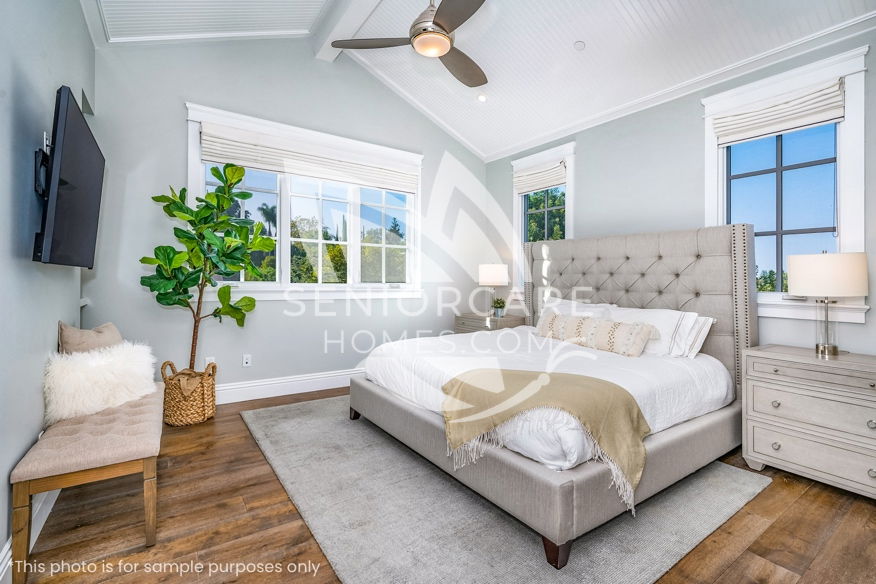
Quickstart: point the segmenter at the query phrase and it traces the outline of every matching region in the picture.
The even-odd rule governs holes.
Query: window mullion
[[[783,292],[784,271],[783,258],[783,201],[782,140],[782,134],[776,137],[776,245],[776,292]]]
[[[361,283],[361,238],[360,233],[361,229],[360,208],[360,188],[356,186],[349,186],[348,196],[349,204],[349,222],[350,228],[348,233],[347,284],[357,284]]]
[[[276,216],[277,226],[275,234],[276,238],[275,253],[277,281],[285,285],[291,281],[291,251],[290,247],[291,227],[289,214],[291,205],[289,194],[287,174],[280,174],[278,178],[279,182],[279,188],[277,200],[277,211]]]

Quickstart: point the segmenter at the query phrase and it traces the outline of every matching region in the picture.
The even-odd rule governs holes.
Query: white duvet
[[[404,340],[385,344],[374,350],[365,361],[366,378],[414,404],[440,414],[444,397],[441,386],[460,373],[476,368],[496,368],[581,374],[607,380],[623,387],[635,398],[653,433],[718,409],[733,401],[734,395],[730,374],[722,363],[711,356],[700,354],[695,359],[661,356],[626,357],[537,336],[533,327],[523,326],[512,329]],[[592,458],[592,443],[575,417],[560,410],[544,408],[522,414],[500,426],[498,430],[506,447],[556,470],[569,469]]]

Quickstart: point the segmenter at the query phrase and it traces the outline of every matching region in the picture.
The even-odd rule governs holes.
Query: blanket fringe
[[[548,422],[535,419],[532,414],[540,410],[553,410],[573,415],[568,411],[561,408],[541,406],[523,412],[499,426],[472,439],[454,449],[447,441],[447,455],[452,456],[454,470],[458,470],[470,463],[475,464],[490,448],[501,448],[505,446],[502,436],[503,427],[513,422],[523,422],[518,428],[521,432],[532,433],[549,430],[553,428]],[[629,481],[615,461],[603,451],[586,426],[582,422],[581,426],[586,435],[594,446],[594,454],[593,459],[608,466],[612,476],[611,486],[615,487],[618,495],[631,513],[635,517],[634,491]]]

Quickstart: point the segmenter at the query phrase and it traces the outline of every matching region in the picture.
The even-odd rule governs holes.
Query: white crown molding
[[[223,404],[302,393],[348,386],[350,382],[350,376],[364,374],[364,369],[357,368],[275,378],[217,384],[216,391],[217,404]]]

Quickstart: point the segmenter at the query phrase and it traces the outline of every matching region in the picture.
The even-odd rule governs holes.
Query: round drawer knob
[[[771,445],[772,449],[777,451],[781,448],[781,444],[778,442],[773,442]]]
[[[871,478],[876,478],[876,469],[872,469],[872,468],[868,470],[868,476]]]
[[[777,374],[778,372],[779,374],[779,369],[777,368],[773,368],[773,373]]]
[[[876,420],[868,420],[867,423],[867,427],[870,429],[876,429]]]
[[[872,388],[876,388],[876,382],[871,382],[870,384],[869,382],[869,387]]]
[[[773,400],[771,403],[772,407],[777,408],[778,408],[781,406],[781,402],[777,400]]]

